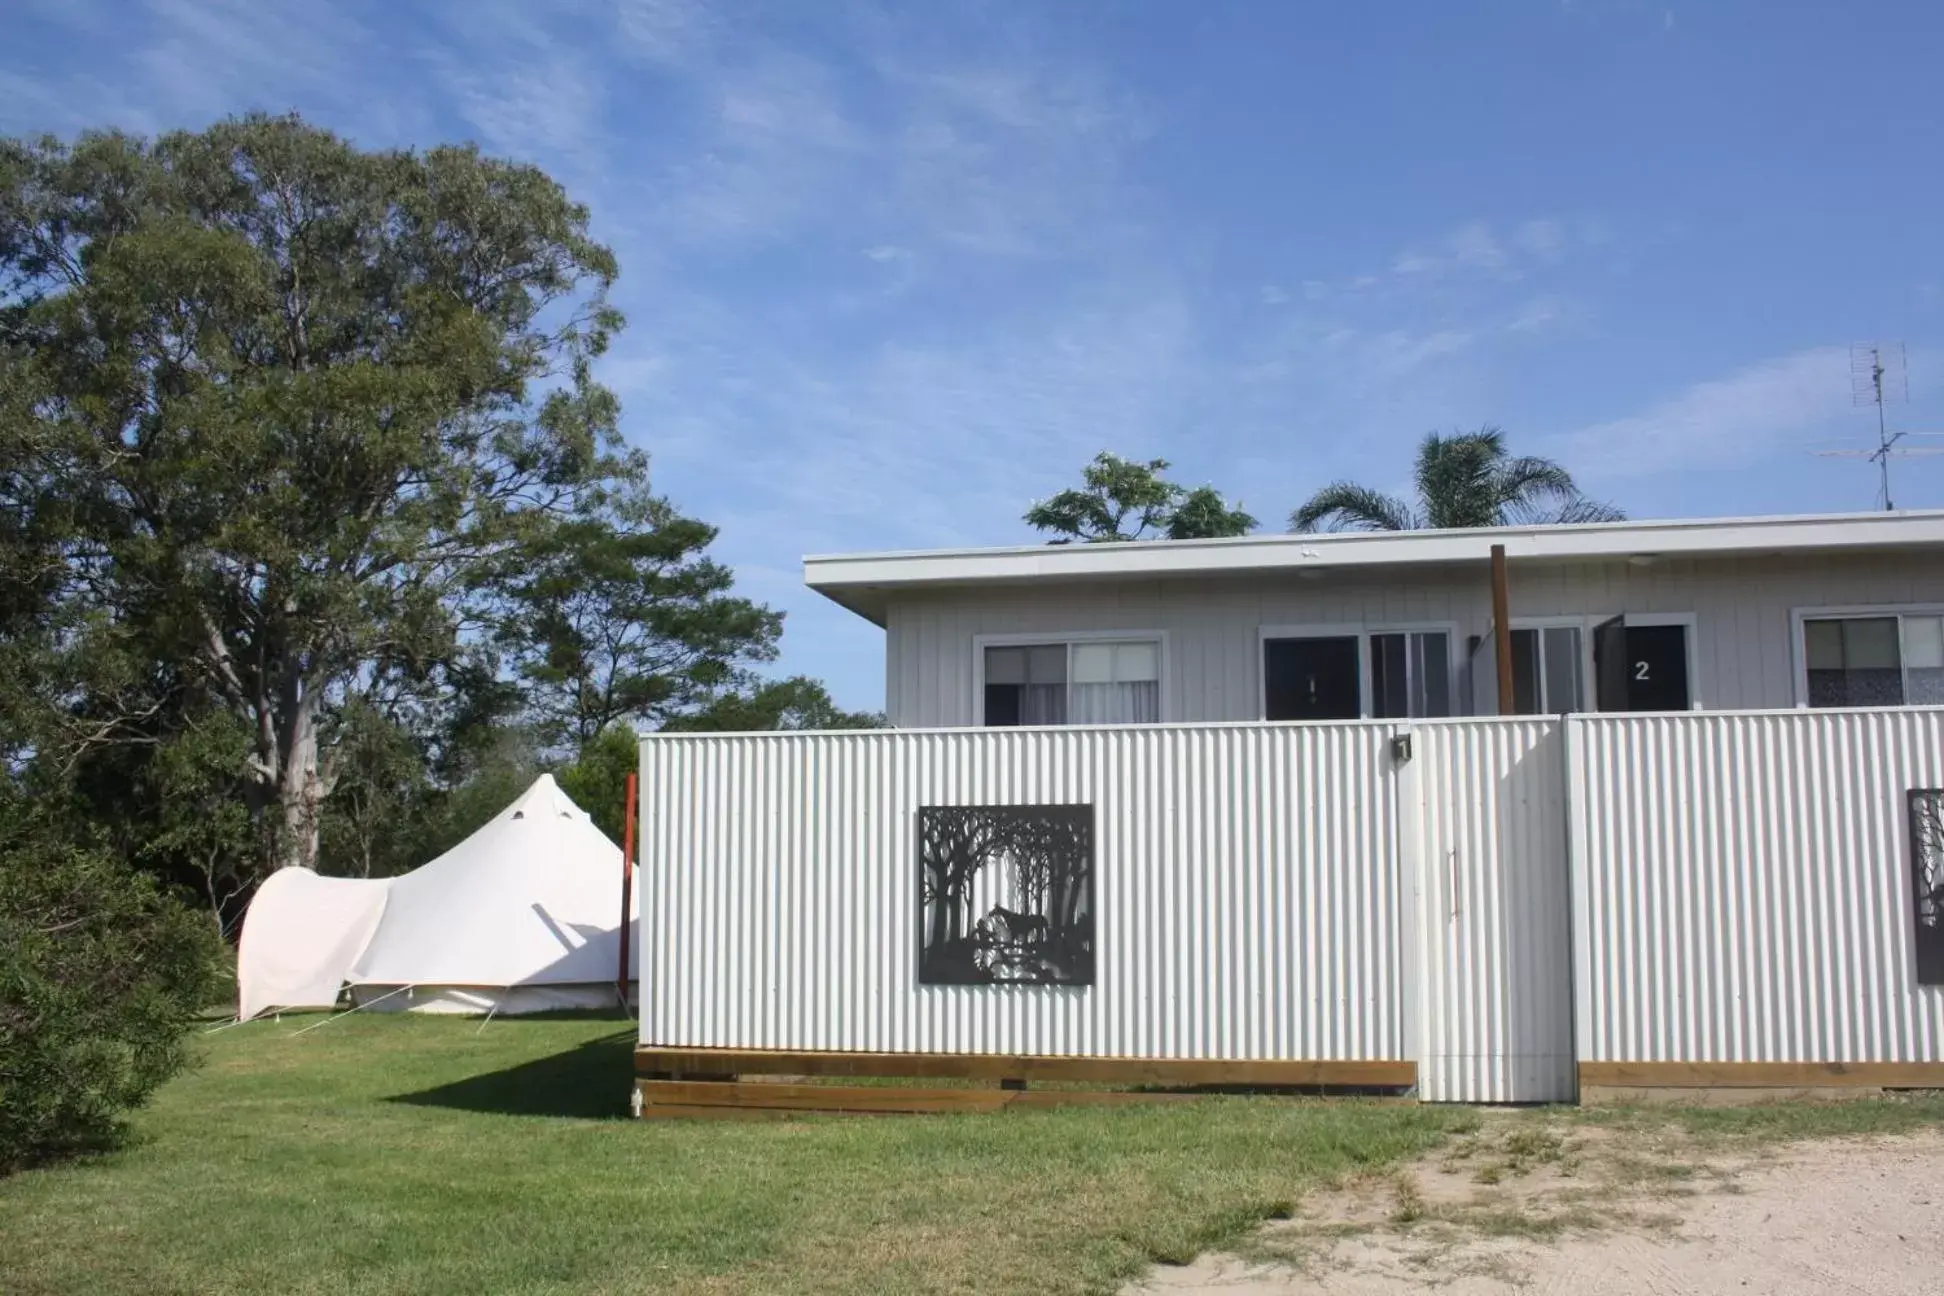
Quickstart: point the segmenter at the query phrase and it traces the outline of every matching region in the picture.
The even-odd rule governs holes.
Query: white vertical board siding
[[[1701,1062],[1944,1061],[1944,989],[1919,987],[1915,982],[1907,789],[1944,786],[1944,710],[1811,711],[1573,720],[1574,917],[1580,1061]]]
[[[904,594],[893,597],[886,620],[886,710],[892,724],[906,728],[976,725],[973,649],[978,635],[1162,631],[1168,636],[1165,716],[1179,723],[1262,719],[1260,633],[1263,627],[1366,628],[1449,624],[1457,630],[1453,652],[1463,660],[1469,637],[1490,632],[1490,590],[1484,549],[1475,565],[1328,575],[1314,582],[1283,573],[1238,578],[1035,584]],[[1798,674],[1792,613],[1797,608],[1848,605],[1944,603],[1944,565],[1928,554],[1876,553],[1663,561],[1645,567],[1623,562],[1544,564],[1513,562],[1510,572],[1512,618],[1582,617],[1597,621],[1616,614],[1695,614],[1689,678],[1702,709],[1794,707]],[[1479,679],[1479,698],[1487,699],[1493,687],[1490,675]]]
[[[1557,718],[1419,723],[1414,731],[1415,804],[1405,806],[1417,878],[1419,1096],[1431,1102],[1564,1102],[1576,1097],[1563,739]]]
[[[1187,726],[654,737],[642,741],[642,1042],[666,1046],[1308,1060],[1406,1059],[1402,1008],[1397,811],[1387,723],[1330,725]],[[1096,980],[1092,987],[919,985],[917,811],[922,805],[1090,803],[1095,807]]]

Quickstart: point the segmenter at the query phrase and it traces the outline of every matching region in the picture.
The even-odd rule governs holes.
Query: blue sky
[[[1910,400],[1891,417],[1913,431],[1944,432],[1944,77],[1944,7],[1932,3],[1574,0],[1364,3],[845,3],[328,3],[324,0],[9,0],[0,55],[0,132],[191,128],[236,111],[296,109],[370,147],[466,140],[543,165],[586,202],[624,269],[616,297],[631,319],[603,373],[624,398],[626,434],[653,454],[659,488],[711,523],[748,592],[789,611],[782,669],[819,675],[852,707],[881,702],[881,634],[800,588],[803,553],[1031,541],[1018,516],[1101,449],[1173,459],[1183,481],[1216,483],[1274,528],[1312,489],[1340,475],[1395,488],[1425,431],[1498,423],[1521,450],[1562,458],[1590,490],[1643,517],[1869,508],[1876,485],[1867,464],[1813,453],[1874,437],[1874,420],[1851,404],[1848,344],[1863,338],[1907,343]],[[1944,456],[1898,464],[1898,503],[1944,507]]]

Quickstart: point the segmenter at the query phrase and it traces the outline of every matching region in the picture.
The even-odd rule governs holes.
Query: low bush
[[[0,842],[0,1175],[47,1159],[114,1146],[125,1135],[125,1115],[186,1063],[186,1032],[218,986],[218,942],[207,921],[162,892],[153,880],[103,853],[53,838],[37,840],[10,833],[14,840]]]

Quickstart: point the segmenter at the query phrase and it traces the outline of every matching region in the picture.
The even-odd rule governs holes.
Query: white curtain
[[[1086,683],[1074,685],[1072,689],[1073,713],[1070,722],[1078,724],[1158,723],[1160,719],[1160,694],[1158,681],[1149,680],[1123,683]]]
[[[1020,724],[1029,726],[1038,725],[1056,725],[1068,723],[1066,700],[1066,688],[1064,684],[1030,684],[1021,687]]]
[[[1160,719],[1159,646],[1146,642],[1078,644],[1073,652],[1070,723],[1091,724],[1157,723]]]

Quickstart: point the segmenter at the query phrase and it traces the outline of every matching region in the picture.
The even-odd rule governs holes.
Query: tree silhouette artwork
[[[1914,789],[1909,791],[1914,895],[1915,948],[1918,982],[1923,985],[1944,985],[1944,789]]]
[[[1092,883],[1094,816],[1092,805],[1045,805],[1037,806],[930,806],[918,810],[919,861],[920,983],[943,985],[1037,984],[1046,985],[1092,985],[1094,972],[1094,924]]]

